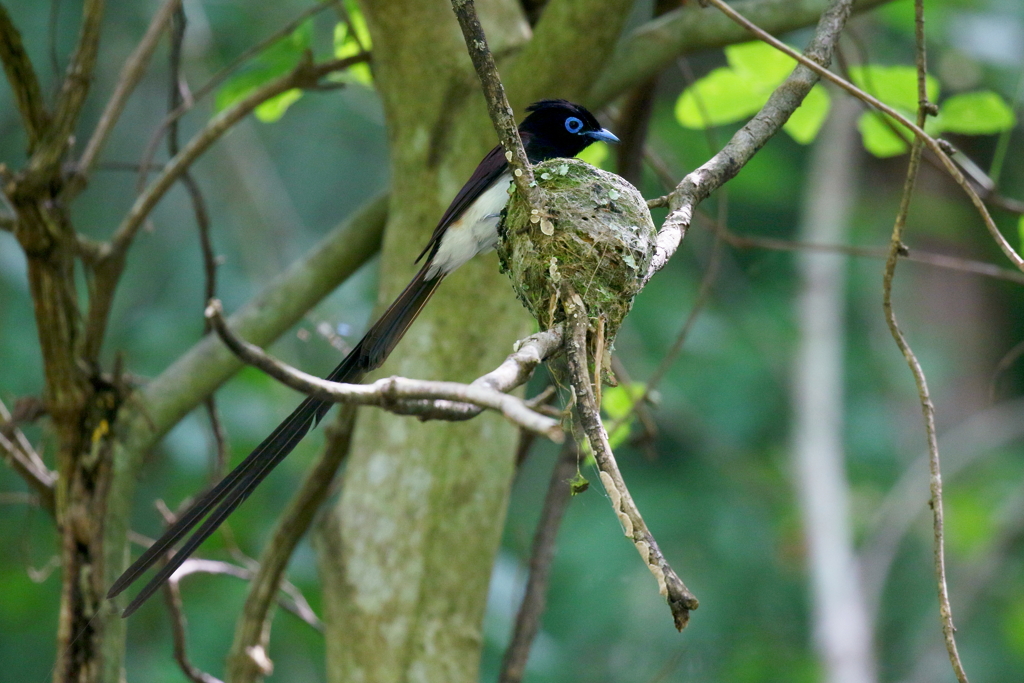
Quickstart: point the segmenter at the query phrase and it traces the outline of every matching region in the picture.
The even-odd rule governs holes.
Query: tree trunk
[[[331,681],[399,681],[411,678],[455,683],[477,680],[481,645],[481,628],[491,567],[499,544],[513,467],[516,432],[500,418],[489,414],[466,423],[424,423],[378,411],[361,412],[339,504],[319,534],[328,643],[328,674]],[[374,45],[376,82],[385,108],[391,144],[392,198],[382,254],[380,304],[387,304],[405,285],[415,270],[413,263],[445,207],[494,140],[458,26],[447,2],[381,0],[364,6]],[[528,331],[528,320],[491,255],[469,263],[445,282],[384,369],[386,373],[466,382],[495,367],[510,350],[510,343]],[[517,3],[507,0],[479,7],[492,49],[497,54],[528,37],[528,30]]]

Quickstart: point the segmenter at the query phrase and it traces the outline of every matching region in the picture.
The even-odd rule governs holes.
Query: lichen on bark
[[[559,303],[559,292],[567,284],[583,298],[587,310],[592,318],[604,317],[604,340],[609,348],[622,321],[629,311],[653,256],[657,232],[645,201],[637,189],[619,176],[600,170],[578,159],[554,159],[535,166],[535,176],[544,206],[531,209],[514,191],[501,225],[498,252],[502,270],[508,274],[518,297],[544,329],[563,321],[564,313]]]

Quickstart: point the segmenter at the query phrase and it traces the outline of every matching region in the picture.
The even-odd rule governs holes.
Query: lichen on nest
[[[577,159],[553,159],[537,165],[534,170],[543,205],[532,214],[524,199],[513,192],[500,228],[498,251],[502,271],[508,273],[519,298],[544,329],[563,321],[565,316],[557,296],[566,282],[581,296],[591,318],[604,317],[604,337],[609,347],[639,288],[653,256],[657,232],[645,201],[637,189],[619,176],[603,171]]]

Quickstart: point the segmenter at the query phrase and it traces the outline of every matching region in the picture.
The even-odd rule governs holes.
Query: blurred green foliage
[[[581,681],[800,682],[821,680],[814,649],[803,539],[791,482],[789,385],[795,340],[796,270],[791,252],[726,248],[712,295],[676,363],[658,388],[657,431],[641,448],[636,424],[617,453],[631,490],[664,551],[702,603],[685,633],[677,634],[652,578],[626,542],[599,485],[573,498],[559,540],[546,616],[528,670],[529,683]],[[216,251],[223,256],[219,294],[231,311],[352,210],[388,184],[386,138],[380,107],[371,88],[352,87],[326,93],[308,93],[279,110],[273,126],[246,121],[195,167],[210,206]],[[969,462],[946,478],[949,570],[961,655],[974,683],[1019,681],[1024,668],[1024,462],[1018,406],[1009,426],[985,430],[943,455]],[[895,307],[929,377],[943,436],[1017,398],[1024,386],[1020,361],[994,377],[998,361],[1024,337],[1024,301],[1019,284],[903,262],[897,275]],[[923,454],[924,442],[914,384],[881,318],[881,261],[855,258],[848,272],[845,443],[857,539],[865,542],[895,484]],[[992,163],[1002,131],[1009,149],[1001,169],[1001,193],[1024,198],[1024,156],[1014,113],[1024,59],[1024,7],[1014,1],[928,1],[931,64],[943,91],[941,126],[983,168]],[[139,383],[159,373],[202,335],[202,263],[186,193],[174,189],[153,215],[154,230],[139,237],[116,303],[105,361],[120,353]],[[27,489],[8,468],[0,468],[0,681],[45,681],[50,675],[60,579],[52,564],[59,541],[46,514],[12,496]],[[923,504],[897,550],[880,596],[875,623],[880,681],[952,681],[941,643],[931,563],[930,524]],[[671,345],[693,304],[712,249],[713,235],[697,226],[674,259],[638,298],[617,340],[617,351],[635,380],[647,378]],[[729,228],[739,235],[795,240],[807,170],[808,148],[780,135],[703,209],[727,202]],[[481,680],[493,681],[524,584],[531,539],[556,449],[540,443],[517,476],[486,621]],[[260,7],[206,1],[187,3],[186,78],[195,86],[307,7],[290,0]],[[138,487],[133,529],[152,536],[161,528],[152,500],[175,506],[207,483],[212,445],[205,416],[199,411],[182,422],[152,454]],[[0,232],[0,395],[7,402],[40,392],[41,368],[23,258],[10,233]],[[961,193],[938,172],[924,168],[906,235],[911,247],[1005,264]],[[349,340],[357,339],[375,300],[372,263],[309,315],[271,351],[311,373],[332,367],[340,354],[315,329],[325,322]],[[191,658],[198,667],[220,674],[245,589],[236,579],[196,575],[183,584]],[[315,431],[206,547],[202,555],[230,559],[232,545],[254,557],[323,437]],[[243,371],[217,393],[235,461],[293,407],[297,396],[253,370]],[[648,142],[678,177],[704,162],[717,149],[702,130],[679,126],[683,78],[672,68],[662,76]],[[861,246],[886,245],[904,179],[905,157],[863,159],[852,243]],[[166,110],[168,76],[163,51],[118,126],[103,159],[135,163]],[[155,599],[129,621],[128,680],[184,681],[172,658],[166,609]],[[859,47],[843,46],[872,66],[912,64],[912,8],[905,0],[852,22]],[[83,125],[94,125],[124,59],[150,19],[151,3],[127,3],[107,16],[100,68]],[[276,618],[270,650],[278,682],[323,680],[323,636],[282,610]],[[94,237],[106,236],[134,199],[135,176],[106,166],[75,206],[76,227]],[[350,44],[327,11],[249,65],[250,87],[292,67],[304,49],[330,55]],[[49,93],[48,4],[20,2],[9,7]],[[0,159],[18,169],[26,144],[7,86],[0,86]],[[320,610],[314,554],[305,541],[290,564],[289,577]],[[734,49],[691,57],[697,75],[758,68]],[[61,8],[56,37],[61,64],[77,30],[71,4]],[[182,123],[183,141],[214,113],[206,102]],[[998,210],[994,216],[1004,231],[1024,230],[1018,215]],[[605,389],[608,416],[632,394]],[[51,457],[45,432],[31,425],[27,436]],[[650,173],[640,187],[648,197],[665,191]],[[735,123],[711,133],[721,145]],[[888,82],[872,67],[879,95]],[[614,169],[608,152],[591,160]],[[804,44],[804,32],[786,42]]]

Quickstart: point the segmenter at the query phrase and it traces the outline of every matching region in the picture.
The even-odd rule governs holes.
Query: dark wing
[[[440,220],[427,244],[416,260],[417,263],[426,255],[436,249],[446,230],[452,222],[508,169],[508,164],[502,147],[498,145],[491,150],[481,161],[469,179],[457,194]]]

